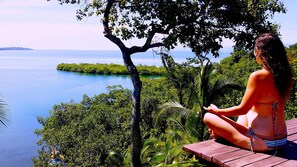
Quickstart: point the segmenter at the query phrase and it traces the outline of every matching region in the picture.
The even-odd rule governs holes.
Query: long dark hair
[[[292,88],[292,70],[288,61],[285,48],[283,44],[278,36],[270,33],[265,33],[258,35],[255,41],[254,45],[256,50],[260,51],[261,54],[259,55],[264,67],[265,68],[270,71],[273,75],[274,81],[277,88],[280,96],[284,98],[288,97]]]

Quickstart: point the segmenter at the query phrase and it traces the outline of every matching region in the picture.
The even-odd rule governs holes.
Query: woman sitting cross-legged
[[[284,112],[286,100],[290,93],[292,86],[292,71],[289,64],[283,44],[277,35],[269,33],[265,33],[259,35],[256,39],[254,45],[254,53],[257,63],[262,64],[262,69],[254,72],[249,77],[245,93],[241,102],[238,106],[222,109],[219,108],[212,104],[206,108],[207,112],[204,117],[205,124],[209,127],[212,134],[214,136],[223,138],[236,146],[254,151],[260,151],[260,152],[282,148],[286,144],[287,138],[287,131],[285,121],[285,116]],[[226,116],[239,116],[237,122],[235,122]]]

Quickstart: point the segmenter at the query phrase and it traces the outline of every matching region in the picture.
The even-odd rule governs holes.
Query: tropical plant
[[[195,158],[195,156],[188,154],[182,150],[183,145],[191,143],[195,141],[189,132],[191,126],[190,124],[183,126],[177,119],[172,118],[168,119],[176,125],[174,128],[166,130],[165,134],[160,138],[151,137],[145,140],[142,148],[141,155],[142,165],[145,166],[201,166]],[[161,138],[166,138],[162,141]]]
[[[285,115],[286,113],[286,119],[290,119],[295,118],[297,117],[297,81],[296,75],[297,71],[297,43],[290,46],[286,49],[290,64],[292,68],[295,75],[293,78],[294,82],[293,83],[293,87],[291,97],[289,100],[289,101],[286,106],[286,110]]]
[[[162,56],[161,57],[163,65],[167,71],[167,73],[166,78],[173,84],[177,91],[179,100],[179,103],[183,106],[191,108],[195,100],[197,100],[197,97],[194,90],[195,90],[195,80],[199,71],[199,68],[194,67],[190,65],[192,63],[187,62],[180,64],[175,62],[172,56],[166,53],[160,52],[162,53],[157,53]]]
[[[213,102],[226,94],[227,90],[242,90],[241,86],[232,82],[230,78],[223,79],[219,79],[212,81],[212,77],[215,73],[215,69],[213,65],[209,60],[206,56],[205,58],[200,60],[200,64],[199,68],[201,73],[196,74],[195,81],[195,85],[193,86],[194,90],[192,90],[196,95],[197,99],[193,109],[198,111],[195,112],[190,112],[191,110],[185,107],[177,102],[166,103],[160,108],[162,108],[159,112],[156,118],[156,122],[159,123],[164,116],[172,116],[177,114],[181,117],[185,117],[189,113],[198,113],[199,117],[195,128],[199,129],[199,136],[195,136],[201,141],[202,141],[204,137],[204,131],[205,126],[202,120],[205,113],[204,106],[209,106]],[[175,71],[172,68],[171,71]]]
[[[202,141],[204,137],[205,125],[202,120],[205,114],[205,109],[202,107],[207,107],[217,99],[227,93],[228,90],[237,90],[241,91],[242,87],[239,85],[234,83],[231,79],[231,78],[222,79],[218,79],[213,82],[212,84],[211,79],[211,78],[215,70],[212,64],[209,59],[205,58],[207,59],[202,60],[201,63],[201,71],[198,83],[198,87],[197,91],[199,95],[200,113],[199,112],[200,122],[200,126],[197,128],[201,129],[199,130],[200,134],[198,138],[201,142]],[[206,64],[204,66],[203,64],[206,60]]]

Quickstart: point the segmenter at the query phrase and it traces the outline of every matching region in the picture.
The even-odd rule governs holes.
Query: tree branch
[[[103,20],[104,32],[103,32],[106,36],[106,34],[110,34],[111,32],[110,33],[109,22],[109,16],[111,12],[111,9],[113,5],[115,2],[115,0],[108,0],[107,3],[106,8],[103,15]]]
[[[154,26],[152,27],[152,31],[149,32],[147,39],[144,45],[140,47],[141,46],[134,46],[130,48],[130,52],[131,54],[139,52],[145,52],[149,49],[151,48],[164,46],[164,43],[160,42],[151,44],[152,40],[156,33]]]
[[[106,8],[104,12],[103,17],[104,36],[114,43],[122,50],[126,49],[126,46],[124,44],[119,38],[112,34],[111,30],[110,32],[109,21],[109,16],[111,12],[111,9],[113,5],[116,1],[114,0],[108,0],[107,3]]]
[[[130,52],[128,52],[132,54],[140,52],[145,52],[149,49],[151,48],[164,46],[164,44],[162,43],[154,43],[154,44],[139,46],[134,46],[130,48]]]

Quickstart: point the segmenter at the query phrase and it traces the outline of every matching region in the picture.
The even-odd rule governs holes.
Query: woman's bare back
[[[273,138],[275,134],[274,133],[273,117],[272,104],[274,103],[278,103],[278,109],[276,115],[276,119],[275,124],[277,135],[286,135],[286,128],[284,111],[285,105],[284,100],[279,96],[278,91],[274,83],[272,74],[268,70],[262,69],[264,70],[256,71],[255,73],[260,76],[260,80],[259,85],[261,91],[260,92],[256,102],[252,108],[247,114],[248,126],[252,128],[256,134],[258,134],[261,136],[269,138]]]

